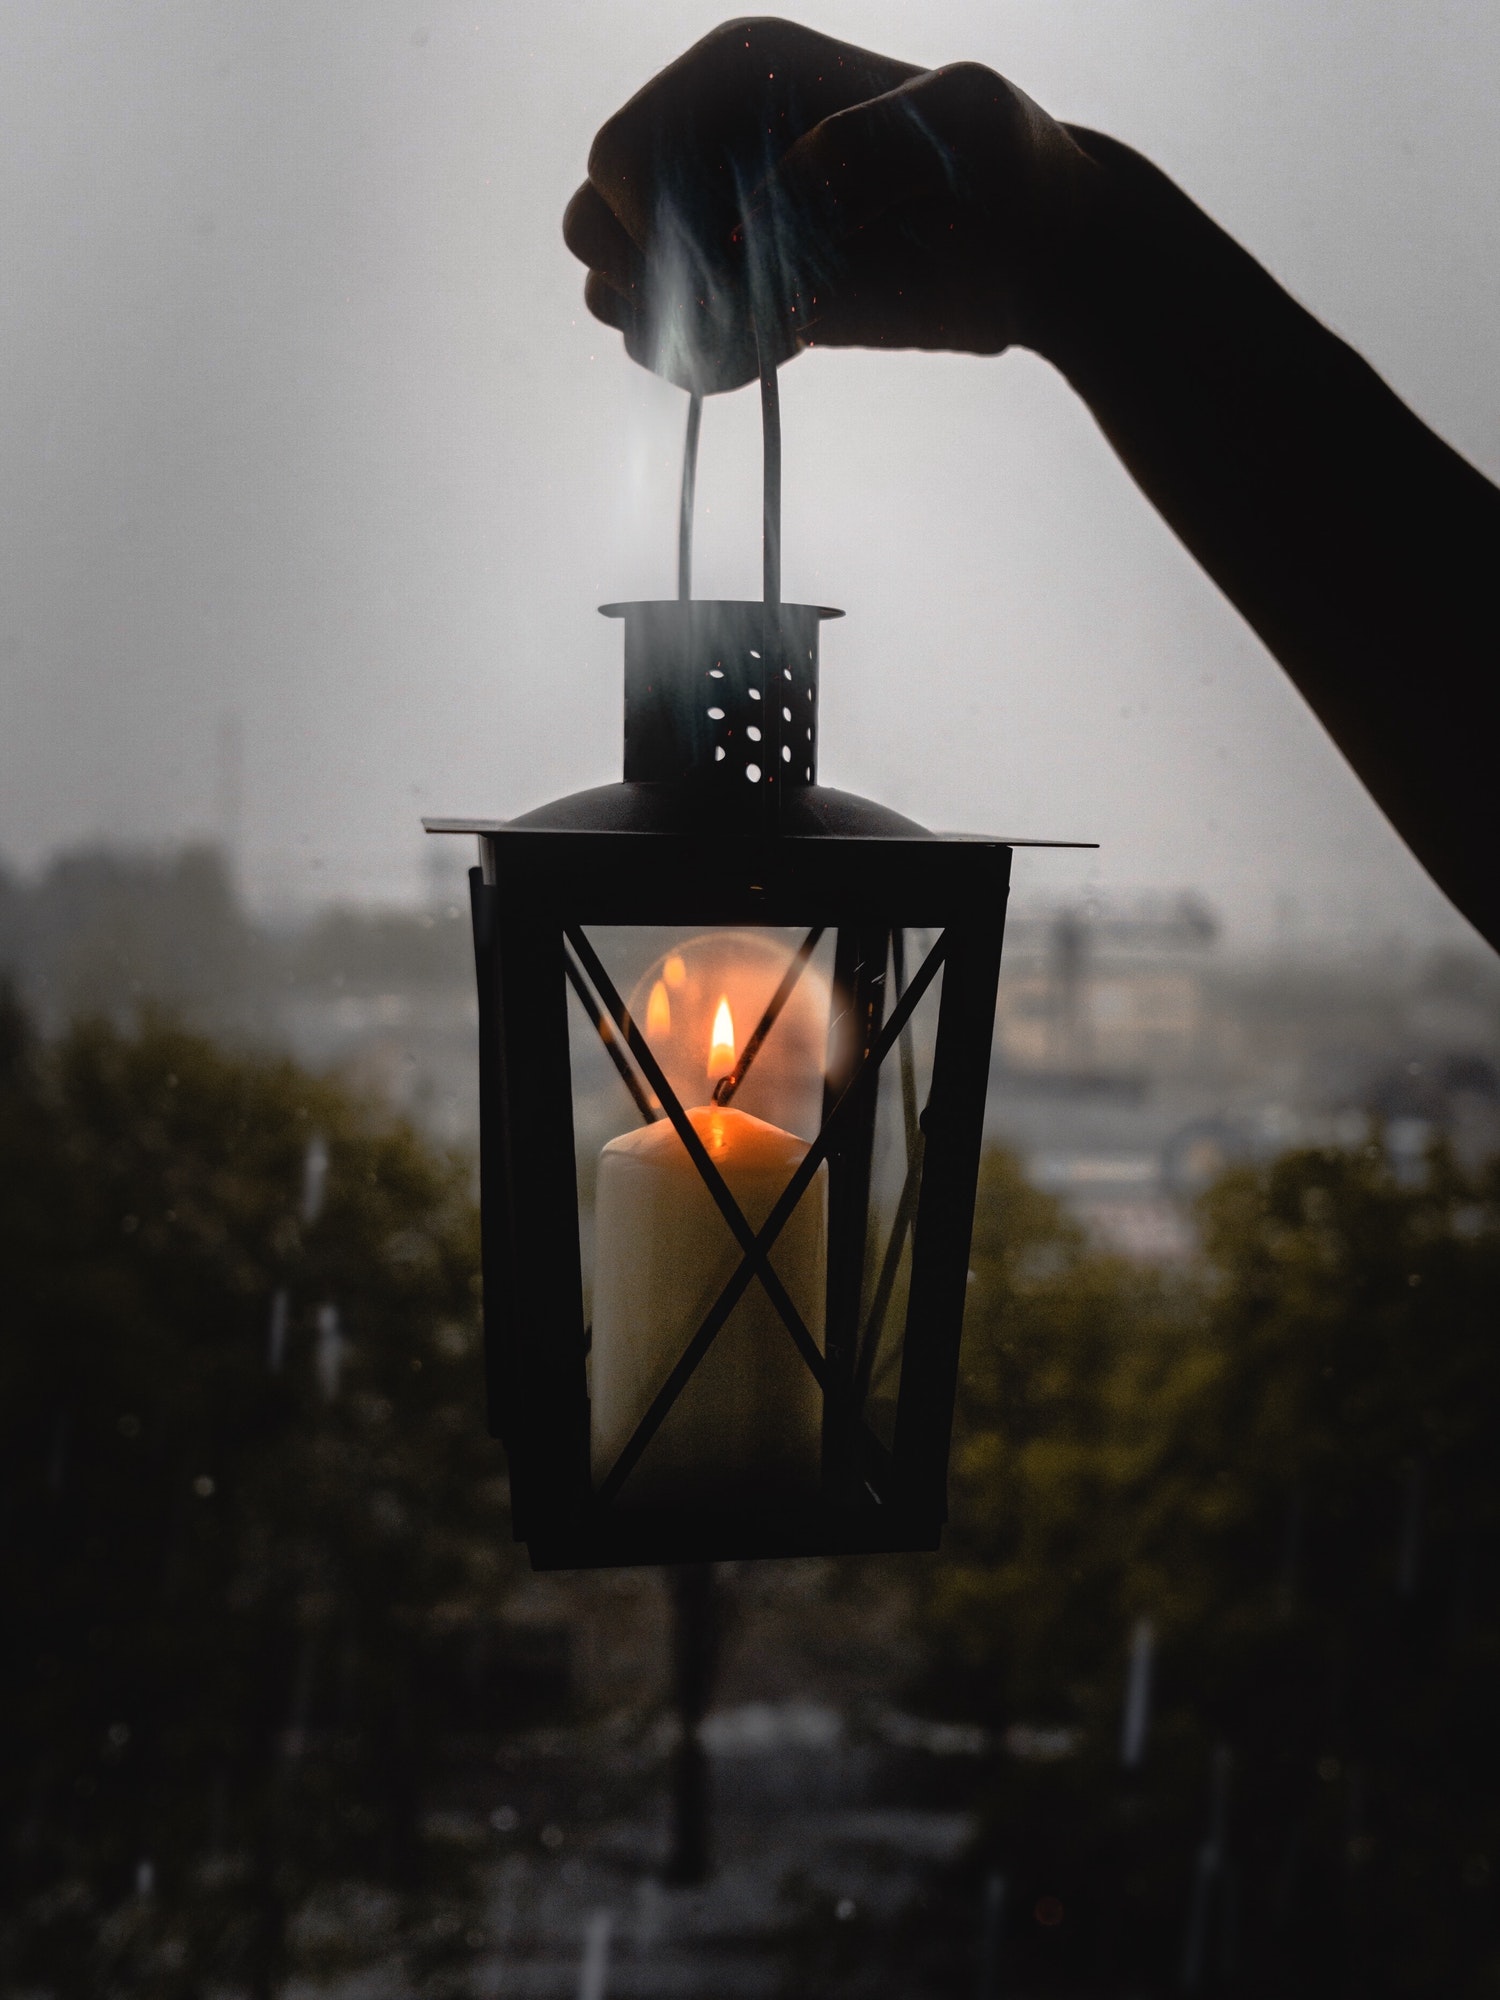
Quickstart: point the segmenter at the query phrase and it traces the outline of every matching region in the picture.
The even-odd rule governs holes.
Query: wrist
[[[1057,126],[1045,168],[1046,198],[1034,204],[1032,236],[1015,305],[1016,341],[1056,366],[1078,389],[1093,373],[1099,352],[1108,340],[1109,304],[1120,296],[1118,273],[1138,232],[1138,195],[1119,159],[1137,160],[1127,149],[1080,128]]]

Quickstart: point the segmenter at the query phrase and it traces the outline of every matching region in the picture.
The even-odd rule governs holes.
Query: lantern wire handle
[[[771,340],[764,336],[757,319],[756,340],[763,436],[763,497],[762,520],[763,589],[762,653],[764,686],[764,718],[768,740],[767,800],[773,816],[778,816],[783,789],[782,742],[781,541],[782,454],[778,372]]]
[[[774,360],[768,359],[768,348],[757,331],[757,343],[763,438],[763,596],[767,621],[766,640],[767,658],[781,602],[781,513],[782,459],[778,372]]]
[[[701,393],[693,390],[689,397],[682,466],[678,540],[678,600],[685,602],[691,598],[692,546],[697,463],[703,401]]]

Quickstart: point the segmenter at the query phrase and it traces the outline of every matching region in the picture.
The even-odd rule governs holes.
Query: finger
[[[585,281],[584,295],[586,307],[595,318],[627,335],[627,344],[639,327],[640,315],[631,300],[598,273],[591,271]]]
[[[563,221],[563,234],[566,245],[579,260],[605,277],[616,289],[627,295],[638,286],[643,269],[640,253],[597,189],[588,181],[578,189],[567,206]]]
[[[865,287],[854,283],[810,318],[809,323],[799,329],[799,346],[804,350],[853,347],[878,350],[911,350],[982,355],[996,355],[1014,342],[1008,332],[998,331],[995,312],[975,309],[962,298],[934,297],[935,289],[916,282],[893,299],[886,282]]]
[[[716,340],[697,326],[666,328],[633,299],[625,297],[597,272],[590,272],[585,282],[585,303],[593,317],[622,334],[627,354],[636,364],[684,389],[706,395],[736,390],[755,378],[756,362],[753,344]]]

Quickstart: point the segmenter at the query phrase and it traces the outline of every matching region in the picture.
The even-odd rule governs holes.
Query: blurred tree
[[[289,1063],[229,1054],[165,1021],[85,1025],[44,1046],[9,1001],[0,1003],[0,1420],[6,1497],[1,1988],[55,1993],[275,1991],[292,1970],[331,1971],[352,1942],[426,1980],[473,1925],[475,1876],[441,1831],[442,1740],[477,1711],[512,1570],[504,1481],[480,1423],[476,1226],[467,1168]],[[1469,1177],[1439,1151],[1410,1179],[1375,1149],[1298,1155],[1226,1176],[1204,1202],[1204,1266],[1172,1277],[1101,1257],[1004,1156],[985,1164],[946,1550],[920,1573],[932,1699],[1007,1733],[982,1865],[1007,1884],[1001,1977],[1027,1990],[1477,1995],[1500,1981],[1493,1926],[1500,1847],[1494,1695],[1500,1663],[1500,1169]]]
[[[1500,1632],[1500,1167],[1467,1177],[1438,1149],[1414,1181],[1397,1176],[1379,1145],[1357,1152],[1304,1152],[1228,1174],[1204,1199],[1205,1268],[1174,1280],[1091,1253],[1077,1231],[1000,1156],[987,1161],[976,1239],[948,1550],[928,1568],[922,1607],[932,1697],[1011,1731],[992,1815],[993,1858],[1013,1886],[1012,1975],[1038,1985],[1151,1983],[1159,1990],[1481,1994],[1500,1984],[1494,1875],[1500,1864],[1500,1735],[1494,1719]],[[1135,1756],[1121,1739],[1131,1673],[1136,1681]]]
[[[10,1001],[0,1008],[0,1244],[7,1308],[0,1372],[3,1476],[9,1502],[3,1573],[9,1643],[0,1659],[8,1812],[0,1985],[83,1993],[196,1994],[227,1979],[269,1995],[285,1973],[293,1917],[308,1938],[315,1892],[376,1883],[406,1938],[459,1940],[470,1923],[464,1874],[428,1835],[436,1736],[467,1719],[455,1650],[490,1647],[513,1558],[499,1457],[483,1433],[477,1339],[477,1226],[468,1168],[287,1062],[231,1055],[159,1018],[129,1032],[95,1021],[41,1048]]]

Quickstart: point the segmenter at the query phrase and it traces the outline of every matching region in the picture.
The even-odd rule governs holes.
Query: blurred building
[[[1131,1257],[1160,1262],[1189,1254],[1194,1246],[1192,1198],[1235,1161],[1264,1159],[1292,1147],[1382,1144],[1400,1169],[1414,1168],[1439,1138],[1471,1161],[1500,1151],[1500,977],[1487,959],[1443,958],[1411,967],[1389,958],[1362,965],[1283,952],[1254,959],[1227,953],[1215,915],[1195,895],[1023,910],[1011,924],[1001,982],[988,1120],[990,1136],[1017,1149],[1037,1184],[1058,1196],[1099,1241]]]

